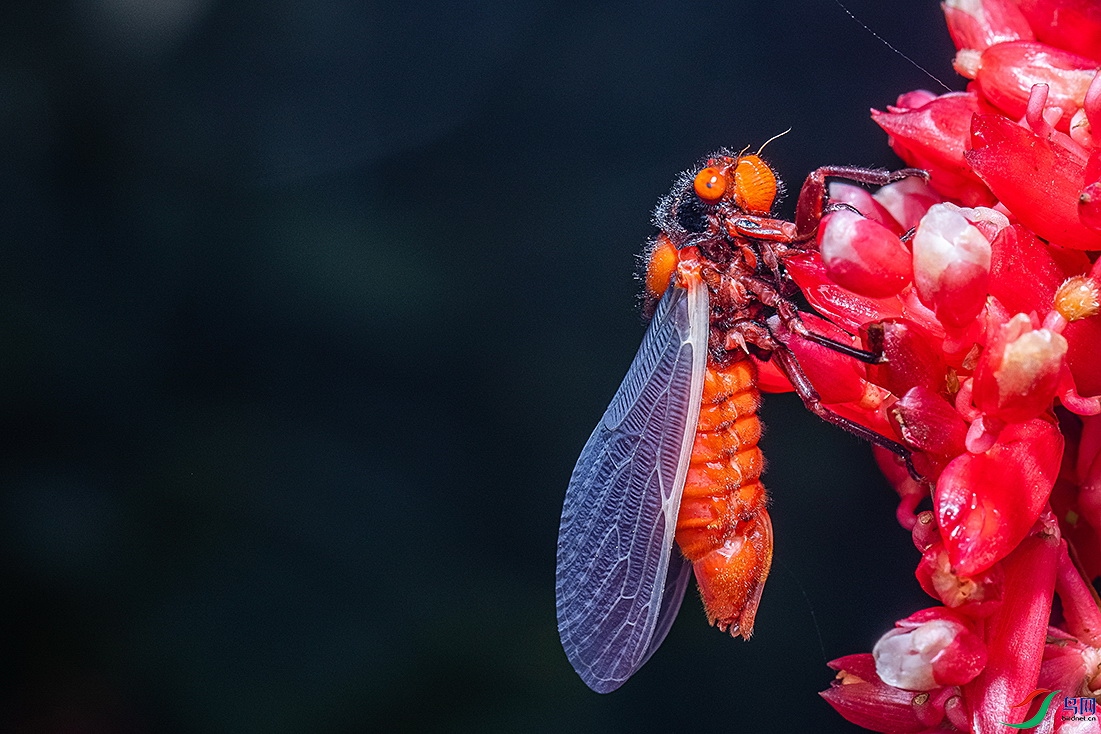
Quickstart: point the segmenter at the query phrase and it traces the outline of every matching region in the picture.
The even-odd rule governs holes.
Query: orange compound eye
[[[756,155],[740,157],[734,173],[735,193],[735,203],[742,209],[748,212],[767,212],[771,209],[778,191],[778,182],[776,176],[770,167]]]
[[[710,166],[701,170],[696,176],[693,183],[695,192],[700,199],[708,203],[713,203],[721,199],[727,188],[727,181],[720,170]]]
[[[678,262],[678,256],[676,248],[666,235],[660,234],[650,255],[647,263],[646,282],[647,290],[653,295],[660,298],[667,289]]]

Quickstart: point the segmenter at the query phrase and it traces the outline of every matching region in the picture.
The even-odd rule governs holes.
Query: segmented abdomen
[[[771,522],[767,510],[767,494],[760,480],[764,459],[757,445],[762,429],[757,413],[760,400],[754,363],[746,356],[723,367],[708,359],[699,419],[676,527],[676,539],[684,556],[691,561],[710,622],[748,639],[764,582],[770,567],[772,548]]]

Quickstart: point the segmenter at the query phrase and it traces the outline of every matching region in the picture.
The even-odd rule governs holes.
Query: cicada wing
[[[612,401],[580,455],[568,486],[558,541],[556,587],[559,633],[568,658],[583,680],[598,693],[617,689],[645,662],[664,638],[681,603],[690,568],[673,546],[676,521],[698,419],[706,362],[709,315],[706,285],[692,278],[687,289],[671,286],[660,301],[639,350]]]
[[[673,549],[670,555],[668,569],[658,617],[658,622],[646,653],[635,669],[640,668],[658,648],[664,640],[671,628],[683,600],[688,582],[692,575],[692,565],[681,554],[678,549]]]

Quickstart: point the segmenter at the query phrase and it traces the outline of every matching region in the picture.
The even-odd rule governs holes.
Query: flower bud
[[[954,457],[964,452],[967,424],[951,404],[940,395],[920,385],[909,390],[890,410],[891,418],[907,445],[919,450],[944,456]]]
[[[904,307],[899,298],[874,299],[857,295],[839,286],[830,279],[820,255],[816,252],[787,258],[784,264],[792,278],[814,309],[839,325],[855,333],[864,323],[903,316]]]
[[[948,326],[960,328],[972,322],[982,309],[987,295],[991,255],[990,242],[953,205],[940,204],[931,208],[919,224],[913,242],[914,266],[914,282],[922,302],[934,310],[940,320]]]
[[[1055,127],[1066,133],[1072,115],[1082,106],[1088,88],[1097,72],[1097,61],[1040,43],[1025,41],[1015,41],[997,44],[984,50],[975,69],[971,63],[957,64],[957,70],[976,81],[984,97],[1010,117],[1018,119],[1024,116],[1033,85],[1046,84],[1049,88],[1046,106],[1060,110],[1060,117]]]
[[[896,518],[902,527],[920,534],[916,527],[921,524],[914,512],[920,503],[929,497],[928,488],[911,477],[908,468],[898,455],[880,446],[872,445],[873,455],[882,472],[898,494],[900,501],[896,511]],[[923,515],[928,516],[927,522],[932,526],[933,522],[932,513],[924,512]],[[930,529],[929,536],[939,538],[934,527]],[[919,536],[915,535],[915,544]]]
[[[1020,709],[1009,711],[1037,686],[1037,674],[1048,631],[1048,612],[1052,605],[1059,545],[1052,533],[1059,533],[1050,514],[1036,533],[1025,538],[1001,564],[1004,575],[1004,590],[1002,603],[985,623],[984,636],[988,659],[983,673],[962,690],[972,714],[972,730],[988,734],[1007,731],[999,722],[1023,720],[1028,714]]]
[[[1086,162],[1060,145],[1056,145],[1010,120],[996,115],[976,114],[972,119],[971,148],[963,155],[975,172],[1022,225],[1053,244],[1079,250],[1101,250],[1101,231],[1085,225],[1080,219],[1078,205],[1086,172]]]
[[[828,197],[830,202],[847,204],[857,210],[861,215],[882,225],[900,236],[905,233],[905,229],[897,222],[886,208],[865,188],[839,181],[831,181],[828,187]]]
[[[967,93],[949,93],[929,101],[910,99],[912,106],[905,108],[901,106],[891,108],[886,112],[872,111],[872,120],[889,134],[891,148],[910,165],[923,168],[930,172],[932,182],[938,190],[968,205],[993,203],[993,195],[972,171],[964,159],[964,152],[969,147],[971,119],[974,114],[980,111],[980,101],[975,95]]]
[[[1023,14],[1011,0],[948,0],[943,5],[950,34],[957,48],[983,50],[992,45],[1003,42],[1021,40],[1033,40],[1034,36]]]
[[[861,332],[869,349],[883,354],[885,361],[879,364],[869,365],[867,371],[870,380],[898,396],[902,396],[913,387],[921,385],[934,392],[946,392],[947,364],[937,347],[944,334],[935,336],[908,319],[891,319],[865,325]]]
[[[1035,32],[1038,40],[1056,47],[1087,56],[1097,57],[1101,48],[1101,13],[1096,3],[1090,0],[1015,0],[1030,26]]]
[[[830,688],[820,694],[837,712],[850,722],[873,731],[902,733],[927,731],[930,725],[926,716],[919,716],[919,710],[928,698],[927,693],[916,694],[886,684],[877,677],[873,655],[865,653],[846,656],[830,662],[828,666],[839,672]]]
[[[1090,267],[1089,258],[1080,251],[1049,247],[1030,231],[1017,223],[1001,230],[992,241],[991,279],[990,294],[999,300],[1010,314],[1035,312],[1043,314],[1049,311],[1057,288],[1070,276],[1087,271]]]
[[[943,201],[942,196],[927,183],[919,178],[911,177],[882,187],[875,192],[874,198],[887,209],[894,219],[906,230],[916,227],[919,220],[933,205]]]
[[[845,403],[859,401],[866,391],[862,368],[859,362],[830,348],[809,340],[798,334],[789,331],[778,317],[772,317],[768,323],[782,342],[792,350],[810,381],[824,403]],[[808,330],[838,342],[848,344],[852,342],[851,336],[830,322],[811,314],[801,317]]]
[[[895,295],[912,279],[911,255],[897,235],[878,223],[845,208],[828,213],[822,220],[818,233],[818,244],[827,272],[832,280],[843,287],[860,295],[879,298]]]
[[[944,686],[963,685],[974,679],[982,670],[986,663],[986,650],[981,638],[954,614],[944,608],[934,608],[920,612],[896,623],[896,628],[881,637],[873,649],[877,675],[884,683],[904,690],[925,691]]]
[[[1067,341],[1063,336],[1048,329],[1034,329],[1030,317],[1018,313],[1007,324],[1003,325],[984,351],[976,370],[972,402],[982,411],[1007,422],[1022,422],[1038,416],[1051,408],[1055,396],[1068,347]]]

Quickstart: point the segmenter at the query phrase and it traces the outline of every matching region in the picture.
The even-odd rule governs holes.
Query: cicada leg
[[[839,178],[862,183],[881,186],[910,177],[918,177],[928,181],[929,174],[925,170],[911,168],[892,171],[844,166],[831,166],[817,169],[807,177],[801,189],[797,206],[795,223],[747,213],[730,220],[726,225],[728,233],[732,236],[752,239],[771,245],[766,248],[782,259],[789,253],[805,251],[807,243],[814,239],[818,225],[823,216],[834,207],[848,207],[844,204],[830,205],[828,197],[827,178]]]
[[[928,181],[929,173],[921,169],[909,168],[893,171],[847,166],[828,166],[816,169],[805,180],[800,191],[796,212],[796,241],[808,241],[814,237],[820,220],[828,208],[828,191],[826,183],[828,178],[839,178],[861,183],[881,186],[910,177],[918,177]]]
[[[912,452],[907,447],[831,410],[825,406],[794,354],[768,327],[754,322],[742,322],[735,327],[743,340],[772,353],[806,407],[818,417],[851,433],[859,438],[870,441],[900,456],[905,462],[912,477],[919,482],[922,478],[912,464]],[[798,307],[780,294],[769,284],[757,278],[744,278],[743,283],[761,302],[773,309],[786,328],[794,334],[846,355],[871,364],[883,363],[884,359],[882,352],[866,352],[810,331],[802,322]]]
[[[791,301],[782,295],[769,283],[759,278],[747,277],[741,282],[764,304],[775,309],[787,328],[796,335],[830,349],[868,364],[881,364],[886,360],[881,351],[867,351],[843,343],[809,330],[801,320],[799,308]]]
[[[825,406],[795,356],[786,346],[781,345],[773,351],[773,356],[777,361],[806,407],[817,416],[827,422],[839,427],[860,438],[871,442],[894,453],[903,459],[912,478],[919,482],[924,479],[914,466],[911,450],[902,444],[892,440],[854,421],[831,410]]]

